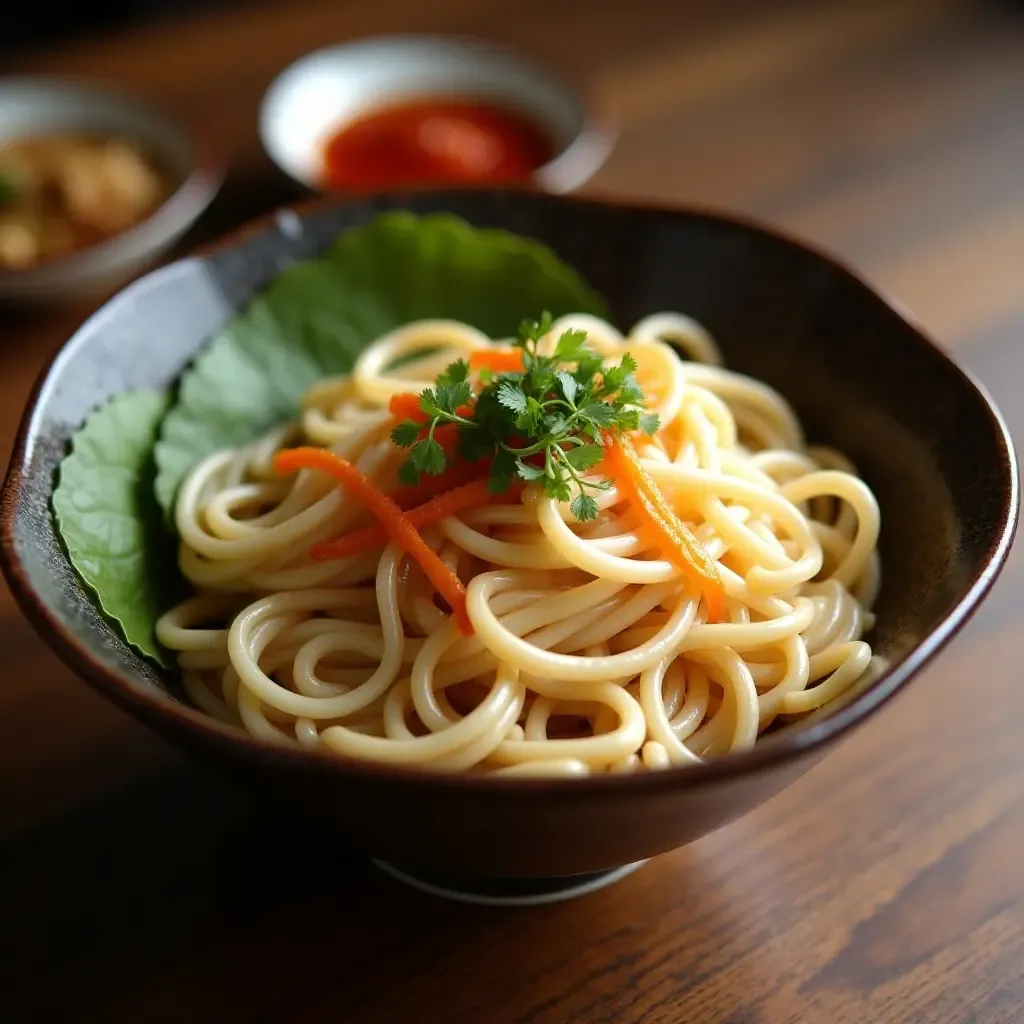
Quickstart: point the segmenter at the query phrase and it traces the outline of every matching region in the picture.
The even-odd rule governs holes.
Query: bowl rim
[[[595,796],[618,793],[649,793],[728,782],[809,758],[871,718],[932,660],[969,621],[1003,569],[1019,522],[1019,472],[1014,445],[1004,418],[985,386],[921,328],[913,317],[835,255],[753,217],[698,204],[642,202],[602,196],[552,196],[533,188],[411,189],[349,200],[336,196],[319,196],[274,210],[241,225],[188,256],[142,276],[103,305],[47,361],[32,388],[17,433],[0,495],[0,565],[21,611],[43,639],[68,667],[115,703],[163,733],[172,732],[184,741],[235,749],[275,766],[339,773],[353,778],[413,786],[494,794],[534,794],[541,792]],[[932,629],[906,656],[842,709],[807,728],[782,734],[763,744],[697,764],[673,766],[659,771],[567,777],[511,777],[489,774],[452,773],[354,759],[319,750],[275,744],[220,722],[191,705],[141,689],[96,659],[88,646],[60,621],[31,585],[13,537],[26,472],[27,447],[40,397],[63,353],[126,292],[186,262],[231,250],[253,237],[273,229],[283,213],[309,216],[351,202],[357,206],[371,199],[397,204],[415,194],[443,198],[447,195],[484,192],[526,195],[551,203],[695,217],[765,234],[797,248],[865,287],[909,327],[913,341],[954,370],[990,419],[1004,473],[1000,520],[980,565],[961,596]]]
[[[0,266],[0,289],[16,288],[19,284],[38,285],[54,283],[81,270],[94,259],[114,254],[141,242],[143,252],[147,252],[188,229],[212,202],[225,178],[226,164],[220,147],[212,132],[174,115],[148,99],[85,77],[55,74],[27,75],[6,77],[0,83],[0,92],[13,88],[40,88],[68,94],[77,94],[107,109],[111,107],[132,108],[193,144],[193,157],[190,168],[167,197],[146,216],[129,227],[85,248],[23,268],[13,269]],[[2,139],[14,139],[19,136],[6,136]]]
[[[278,160],[269,141],[272,133],[268,130],[268,109],[286,80],[294,76],[303,65],[336,53],[339,58],[378,46],[409,47],[423,45],[457,46],[466,48],[483,57],[494,56],[544,76],[578,103],[582,116],[580,128],[573,137],[530,175],[532,186],[559,196],[582,186],[602,168],[614,148],[619,134],[616,121],[607,103],[589,80],[576,75],[569,75],[512,47],[466,34],[425,32],[381,34],[329,44],[301,55],[275,75],[261,97],[258,116],[258,132],[262,149],[277,169],[290,179],[320,195],[338,195],[322,184],[295,175]],[[416,191],[439,190],[445,186],[427,185],[410,187]],[[573,172],[577,166],[586,166],[586,173]],[[485,183],[467,187],[489,187]],[[409,93],[426,96],[437,93]],[[371,103],[364,111],[375,109]]]

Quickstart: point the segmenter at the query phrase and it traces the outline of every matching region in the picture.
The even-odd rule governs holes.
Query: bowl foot
[[[528,906],[559,902],[594,892],[626,877],[647,862],[640,861],[615,868],[583,874],[544,878],[523,878],[491,879],[402,867],[386,861],[373,860],[377,867],[399,881],[425,892],[444,898],[466,903],[499,906]]]

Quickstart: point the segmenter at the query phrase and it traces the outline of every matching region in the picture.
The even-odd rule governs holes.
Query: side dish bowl
[[[582,93],[546,69],[503,50],[471,39],[436,36],[398,36],[369,39],[329,47],[308,54],[283,71],[270,86],[261,105],[259,128],[262,142],[271,159],[290,177],[314,189],[322,189],[322,148],[334,130],[371,110],[394,103],[426,99],[470,100],[496,103],[518,112],[540,127],[552,143],[554,156],[532,174],[535,185],[548,192],[565,193],[580,187],[600,169],[612,149],[615,137],[609,122]]]
[[[86,248],[19,269],[0,268],[0,300],[20,303],[62,300],[91,295],[118,286],[156,260],[193,225],[209,205],[220,187],[223,171],[209,144],[162,111],[130,96],[75,79],[26,77],[0,81],[0,141],[68,134],[107,136],[142,146],[157,161],[170,186],[170,194],[153,212],[132,226]]]
[[[131,285],[90,319],[63,348],[37,385],[20,429],[1,500],[3,567],[23,611],[60,657],[105,695],[173,742],[260,792],[329,819],[357,847],[393,863],[489,878],[581,875],[633,863],[687,843],[759,805],[808,770],[829,747],[883,707],[960,628],[989,590],[1006,557],[1018,516],[1018,477],[1011,439],[988,395],[956,362],[862,280],[829,257],[747,220],[694,209],[664,208],[491,189],[386,195],[350,202],[328,200],[273,215],[201,254],[158,270]],[[699,765],[643,774],[548,780],[441,774],[345,761],[317,752],[271,746],[213,720],[184,702],[175,680],[142,660],[98,613],[73,571],[55,533],[50,507],[54,474],[71,434],[95,406],[126,389],[169,387],[212,335],[290,262],[322,253],[340,232],[393,208],[451,212],[477,225],[504,228],[546,242],[606,296],[616,319],[626,325],[657,309],[680,309],[702,321],[719,341],[729,365],[772,384],[791,401],[813,440],[837,445],[852,457],[881,504],[883,583],[871,645],[892,666],[871,687],[831,718],[762,741],[751,751]]]

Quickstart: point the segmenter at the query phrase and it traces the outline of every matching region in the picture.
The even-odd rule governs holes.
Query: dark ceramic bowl
[[[327,201],[272,217],[204,254],[161,269],[130,286],[79,329],[40,381],[22,425],[3,493],[3,567],[25,614],[64,660],[103,693],[181,747],[262,792],[331,819],[354,845],[390,862],[471,876],[533,878],[600,872],[674,849],[730,821],[771,797],[809,769],[830,746],[880,709],[959,629],[984,597],[1005,560],[1019,510],[1017,469],[1007,429],[983,389],[900,312],[834,260],[749,222],[690,209],[667,209],[489,190],[395,195],[345,203]],[[752,751],[702,765],[644,774],[547,781],[429,774],[271,746],[219,724],[183,702],[175,682],[138,658],[95,611],[55,537],[49,504],[55,470],[70,435],[92,408],[123,389],[169,386],[215,330],[292,260],[320,254],[339,232],[391,207],[453,212],[478,225],[502,227],[544,240],[603,292],[623,325],[657,309],[678,309],[696,317],[713,332],[731,366],[770,382],[791,400],[813,439],[837,445],[852,456],[881,503],[883,580],[873,644],[893,667],[840,713],[801,732],[765,739]],[[521,882],[521,891],[538,892],[548,883]]]

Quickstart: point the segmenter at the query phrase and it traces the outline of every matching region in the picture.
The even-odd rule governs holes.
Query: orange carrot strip
[[[515,372],[523,372],[525,368],[523,360],[523,349],[516,347],[497,347],[489,349],[480,349],[472,352],[469,362],[471,371],[489,370],[496,373]]]
[[[349,496],[363,504],[381,523],[390,538],[420,564],[431,583],[452,609],[463,635],[472,635],[473,631],[466,608],[466,590],[461,581],[426,543],[415,527],[390,497],[382,491],[356,466],[326,449],[302,447],[279,451],[274,459],[275,470],[282,475],[303,469],[316,470],[330,475],[337,479]]]
[[[523,487],[515,484],[507,493],[495,494],[487,490],[488,479],[484,477],[439,494],[435,498],[404,513],[405,518],[417,529],[433,525],[447,517],[466,510],[506,502],[513,496],[518,497]],[[343,557],[386,544],[390,536],[383,527],[378,526],[365,529],[328,541],[314,545],[309,551],[313,560],[323,560]]]
[[[420,406],[420,399],[418,394],[408,392],[394,395],[389,402],[389,410],[396,420],[400,422],[409,419],[419,423],[425,423],[430,418],[422,410]]]
[[[395,418],[397,423],[408,419],[414,422],[426,424],[430,418],[420,407],[420,395],[406,392],[395,395],[389,400],[389,410]],[[459,407],[455,413],[465,418],[471,418],[474,410],[472,405],[467,404]]]
[[[405,485],[397,489],[392,495],[394,501],[404,510],[412,509],[435,496],[466,484],[490,473],[490,459],[483,459],[474,462],[452,461],[442,474],[437,475],[421,474],[419,482],[414,485]]]
[[[719,570],[705,549],[676,514],[644,467],[629,437],[621,434],[618,438],[607,437],[605,466],[639,517],[644,531],[669,561],[678,568],[697,586],[707,605],[709,622],[718,622],[724,618],[725,593]]]

